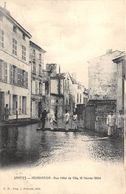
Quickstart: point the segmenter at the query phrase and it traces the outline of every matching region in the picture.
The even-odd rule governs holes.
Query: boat
[[[40,128],[35,129],[38,131],[45,131],[58,132],[82,132],[82,130],[78,129],[72,129],[66,130],[63,128],[53,128],[55,129],[46,128],[44,129]]]

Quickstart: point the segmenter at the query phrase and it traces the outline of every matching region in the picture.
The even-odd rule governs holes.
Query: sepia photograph
[[[126,186],[125,174],[126,164],[125,157],[126,153],[125,148],[125,139],[126,133],[125,129],[126,101],[126,54],[125,50],[126,42],[126,14],[125,12],[126,0],[121,0],[28,0],[1,0],[0,3],[0,194],[92,194],[125,194]]]

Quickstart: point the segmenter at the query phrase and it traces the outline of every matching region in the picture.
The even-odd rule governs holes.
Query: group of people
[[[41,115],[41,117],[40,128],[43,129],[45,128],[45,124],[46,120],[47,119],[49,126],[49,127],[52,131],[54,128],[54,127],[58,128],[58,122],[53,111],[51,110],[47,112],[45,108]],[[70,126],[71,122],[70,124],[71,118],[70,120],[71,116],[68,110],[66,110],[64,116],[64,123],[65,127],[64,125],[65,130],[69,130]],[[74,125],[74,129],[77,129],[77,115],[76,111],[74,111],[72,117],[72,122]]]
[[[123,133],[124,123],[124,119],[122,111],[119,111],[116,115],[112,110],[109,115],[107,117],[108,134],[108,136],[112,136],[116,135],[117,136],[121,136]]]
[[[106,123],[108,127],[108,132],[107,130],[108,136],[112,136],[116,135],[117,136],[121,136],[123,134],[124,122],[124,118],[122,110],[115,114],[113,111],[110,111],[110,112],[107,117]],[[55,115],[53,110],[51,110],[47,112],[45,108],[41,113],[40,116],[41,120],[40,124],[40,128],[44,129],[45,127],[45,123],[47,118],[51,131],[52,130],[56,127],[58,128],[58,124],[57,117]],[[78,118],[77,113],[75,110],[72,115],[70,114],[68,110],[66,110],[64,116],[64,126],[65,130],[69,130],[70,126],[73,129],[77,129],[78,127]],[[9,108],[7,103],[4,109],[4,120],[7,121],[10,113]]]

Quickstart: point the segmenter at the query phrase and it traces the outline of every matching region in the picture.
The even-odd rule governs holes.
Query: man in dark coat
[[[45,124],[47,113],[46,109],[44,109],[43,113],[42,111],[41,122],[41,128],[44,129],[45,128]]]

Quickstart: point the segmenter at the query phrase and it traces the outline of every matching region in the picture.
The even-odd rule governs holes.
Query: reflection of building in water
[[[32,127],[33,126],[25,126],[25,128],[21,127],[19,127],[18,143],[17,148],[17,157],[21,157],[21,160],[24,161],[28,162],[32,160],[37,160],[38,157],[39,159],[39,151],[40,141],[40,137],[37,132],[36,134],[35,128],[34,130]]]
[[[17,149],[17,144],[18,136],[18,132],[17,128],[10,128],[12,129],[5,128],[1,128],[0,131],[0,151],[1,149],[0,156],[0,163],[2,166],[13,163],[18,159],[16,159]]]

